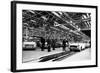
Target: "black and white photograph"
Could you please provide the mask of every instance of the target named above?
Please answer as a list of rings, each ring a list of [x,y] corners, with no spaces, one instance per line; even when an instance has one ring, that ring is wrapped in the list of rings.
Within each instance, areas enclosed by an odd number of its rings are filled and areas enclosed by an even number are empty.
[[[12,1],[12,15],[11,22],[12,20],[11,27],[12,38],[11,44],[12,42],[11,54],[12,58],[11,62],[12,70],[13,72],[20,71],[30,71],[46,70],[61,69],[74,68],[93,67],[97,67],[97,6],[80,5],[62,4],[50,3],[32,2],[28,2]]]
[[[65,60],[65,61],[69,60],[69,61],[80,60],[87,60],[91,59],[91,13],[72,12],[68,12],[54,11],[46,11],[28,10],[22,10],[22,31],[22,42],[23,46],[22,47],[23,50],[22,55],[23,61],[21,62],[26,63],[43,62],[57,62]],[[81,59],[81,57],[85,57],[83,58]],[[69,58],[70,56],[70,59]]]

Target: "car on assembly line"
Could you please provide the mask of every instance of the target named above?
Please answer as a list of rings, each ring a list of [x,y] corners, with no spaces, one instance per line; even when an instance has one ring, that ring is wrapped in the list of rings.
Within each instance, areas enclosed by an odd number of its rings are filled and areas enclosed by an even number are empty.
[[[69,49],[71,50],[69,51],[80,51],[85,49],[87,45],[87,43],[82,43],[78,42],[78,44],[76,41],[75,43],[71,43],[68,45],[70,45]]]
[[[31,49],[35,50],[36,46],[36,42],[23,42],[23,47],[24,51],[26,49]]]

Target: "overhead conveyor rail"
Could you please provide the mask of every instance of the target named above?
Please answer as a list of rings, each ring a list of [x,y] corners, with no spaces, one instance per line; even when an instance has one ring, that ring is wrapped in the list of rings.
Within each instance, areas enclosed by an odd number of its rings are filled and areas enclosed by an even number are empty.
[[[29,24],[26,26],[29,30],[30,31],[31,29],[34,33],[33,29],[34,30],[38,32],[40,33],[37,35],[40,35],[44,37],[44,36],[40,34],[44,33],[46,38],[47,34],[52,35],[50,34],[55,35],[57,34],[55,34],[51,31],[56,31],[58,35],[59,34],[60,36],[59,32],[61,32],[67,35],[69,35],[69,33],[73,35],[74,38],[74,35],[80,37],[85,38],[83,39],[87,38],[85,39],[90,38],[82,32],[80,31],[82,30],[89,29],[90,31],[90,27],[91,23],[90,25],[91,17],[90,19],[89,14],[84,13],[89,16],[87,17],[86,15],[85,18],[82,14],[83,13],[78,13],[81,14],[81,17],[77,17],[82,19],[75,20],[68,14],[68,12],[64,12],[58,11],[59,12],[55,11],[45,11],[29,10],[23,10],[23,22]],[[75,14],[77,13],[72,13]],[[62,34],[61,36],[63,36]]]

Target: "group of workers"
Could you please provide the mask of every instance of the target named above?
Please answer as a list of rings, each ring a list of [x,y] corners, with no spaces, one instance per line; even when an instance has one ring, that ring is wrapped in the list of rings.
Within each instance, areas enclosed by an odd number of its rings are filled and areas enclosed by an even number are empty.
[[[57,40],[55,39],[46,39],[46,40],[43,38],[40,39],[41,45],[41,51],[44,51],[45,48],[47,48],[48,52],[52,51],[51,50],[51,49],[54,50],[55,50],[56,46],[56,44]],[[65,51],[66,51],[66,47],[69,47],[69,42],[65,39],[63,39],[62,42],[62,50]],[[47,47],[46,47],[45,46],[45,42],[47,42]]]

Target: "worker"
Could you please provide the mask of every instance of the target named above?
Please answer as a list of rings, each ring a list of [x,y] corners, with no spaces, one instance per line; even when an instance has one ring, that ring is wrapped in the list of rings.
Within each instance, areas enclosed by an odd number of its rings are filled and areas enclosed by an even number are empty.
[[[52,39],[52,43],[51,44],[54,51],[55,49],[56,40],[54,39]]]
[[[45,45],[45,39],[41,37],[41,51],[44,51]]]
[[[63,39],[62,43],[63,45],[62,44],[63,50],[64,51],[66,51],[66,39]]]
[[[47,47],[49,53],[51,50],[51,41],[48,37],[47,42]]]
[[[68,51],[70,51],[70,47],[69,42],[70,41],[66,40],[66,47]]]

